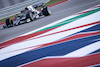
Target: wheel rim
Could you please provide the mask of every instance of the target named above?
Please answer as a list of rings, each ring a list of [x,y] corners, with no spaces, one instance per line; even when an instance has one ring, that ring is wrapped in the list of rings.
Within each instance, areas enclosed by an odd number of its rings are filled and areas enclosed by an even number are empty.
[[[48,7],[48,12],[51,16],[51,11]]]
[[[34,20],[32,13],[30,13],[30,16],[31,20]]]

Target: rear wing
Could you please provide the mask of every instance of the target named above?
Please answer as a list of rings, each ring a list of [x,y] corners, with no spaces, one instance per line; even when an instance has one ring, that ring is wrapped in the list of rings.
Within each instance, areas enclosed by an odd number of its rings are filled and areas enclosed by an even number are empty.
[[[41,7],[45,7],[45,3],[41,3],[39,4],[33,5],[32,7],[36,8]]]

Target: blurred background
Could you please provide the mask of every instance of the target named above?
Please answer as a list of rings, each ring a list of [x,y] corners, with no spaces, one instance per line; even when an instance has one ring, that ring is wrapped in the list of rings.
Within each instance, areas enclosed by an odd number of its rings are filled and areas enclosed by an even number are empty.
[[[19,3],[26,1],[28,0],[0,0],[0,9],[4,8],[5,7],[13,5]]]

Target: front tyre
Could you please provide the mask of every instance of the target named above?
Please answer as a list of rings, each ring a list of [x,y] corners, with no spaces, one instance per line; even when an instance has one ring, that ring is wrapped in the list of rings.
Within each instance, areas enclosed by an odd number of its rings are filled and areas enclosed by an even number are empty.
[[[49,7],[45,7],[45,9],[44,7],[42,11],[43,15],[47,16],[50,15],[51,15],[51,9],[50,11]]]
[[[9,28],[13,26],[13,22],[12,19],[8,18],[7,20],[6,18],[6,25],[2,27],[4,28],[7,27]]]
[[[11,19],[9,18],[7,19],[6,20],[6,24],[8,27],[11,23]]]

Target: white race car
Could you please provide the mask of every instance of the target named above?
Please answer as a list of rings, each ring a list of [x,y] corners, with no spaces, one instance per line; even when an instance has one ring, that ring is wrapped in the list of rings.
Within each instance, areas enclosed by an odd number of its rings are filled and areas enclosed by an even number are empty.
[[[32,21],[39,18],[39,17],[44,15],[45,16],[51,15],[51,11],[48,6],[47,8],[44,3],[42,3],[40,4],[28,6],[24,9],[26,10],[21,11],[22,14],[18,15],[15,16],[15,20],[14,21],[11,19],[10,18],[6,19],[6,24],[2,26],[4,27],[2,28],[6,28],[9,27],[7,28],[14,26],[20,25],[20,24]],[[39,11],[35,8],[40,7],[42,6],[41,10]]]

